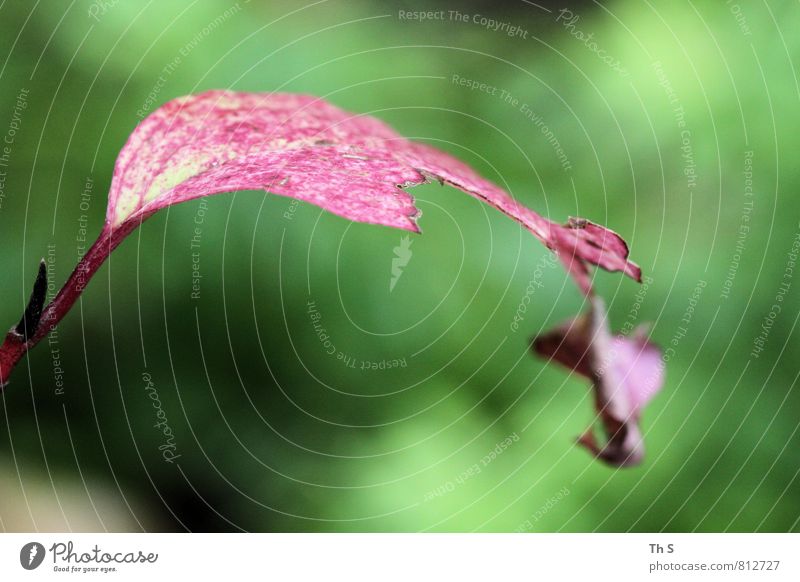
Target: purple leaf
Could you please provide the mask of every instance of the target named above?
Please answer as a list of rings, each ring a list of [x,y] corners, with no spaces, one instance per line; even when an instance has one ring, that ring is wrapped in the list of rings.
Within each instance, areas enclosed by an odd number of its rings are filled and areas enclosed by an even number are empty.
[[[592,426],[577,441],[601,459],[615,466],[632,466],[640,463],[644,455],[643,439],[639,424],[642,409],[661,388],[664,380],[664,369],[660,349],[646,339],[644,328],[637,329],[631,337],[611,335],[603,302],[595,297],[589,312],[565,323],[557,328],[534,339],[533,350],[539,355],[553,360],[589,379],[593,385],[596,410],[607,438],[604,444],[598,444]]]
[[[350,114],[316,97],[289,94],[263,94],[211,91],[170,101],[142,121],[129,138],[117,160],[109,198],[106,228],[113,230],[130,221],[138,221],[167,206],[211,194],[256,188],[303,200],[351,220],[401,228],[419,233],[416,219],[419,214],[412,197],[402,189],[433,179],[448,183],[493,206],[520,222],[547,246],[556,251],[583,291],[588,294],[591,288],[587,264],[598,265],[610,271],[622,271],[639,281],[641,270],[627,259],[628,247],[616,233],[583,219],[572,219],[564,226],[550,222],[511,198],[504,190],[484,179],[457,159],[426,145],[408,141],[378,119]]]

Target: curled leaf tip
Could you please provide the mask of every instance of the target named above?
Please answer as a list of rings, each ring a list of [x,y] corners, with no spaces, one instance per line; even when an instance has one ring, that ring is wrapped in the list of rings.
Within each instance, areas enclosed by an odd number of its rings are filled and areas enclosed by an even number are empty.
[[[599,442],[591,426],[578,438],[578,442],[598,458],[614,466],[626,467],[638,465],[644,459],[644,443],[639,423],[642,410],[662,387],[664,378],[664,368],[660,349],[646,338],[645,328],[641,327],[629,337],[622,335],[613,336],[609,330],[604,304],[599,298],[593,298],[589,312],[566,322],[555,329],[533,339],[532,349],[537,355],[555,361],[591,381],[594,395],[596,413],[605,437],[604,442]]]
[[[591,282],[588,265],[595,265],[612,272],[620,271],[635,280],[641,283],[641,270],[638,265],[628,260],[629,251],[628,246],[622,237],[613,231],[584,218],[570,217],[563,227],[551,230],[547,245],[556,252],[568,270],[586,295],[591,295]]]

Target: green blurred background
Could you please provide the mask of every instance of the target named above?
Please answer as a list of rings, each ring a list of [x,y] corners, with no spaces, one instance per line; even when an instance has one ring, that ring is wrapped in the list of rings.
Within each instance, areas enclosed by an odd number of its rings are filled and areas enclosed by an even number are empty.
[[[800,15],[792,2],[549,3],[320,1],[80,2],[5,2],[0,5],[0,135],[14,128],[0,205],[0,322],[11,327],[23,312],[39,257],[51,256],[56,282],[61,285],[77,261],[82,214],[91,238],[102,226],[114,159],[142,114],[171,98],[212,88],[312,93],[351,111],[374,114],[408,136],[448,150],[555,222],[576,214],[606,225],[624,235],[650,283],[645,287],[604,271],[595,276],[615,327],[649,322],[654,341],[670,346],[666,385],[642,418],[649,453],[642,467],[619,471],[596,462],[573,441],[594,416],[586,383],[528,355],[529,337],[586,308],[581,295],[540,244],[514,222],[454,189],[433,184],[412,189],[423,214],[408,263],[391,291],[392,261],[404,232],[348,222],[304,203],[259,192],[228,194],[180,205],[153,217],[118,249],[59,328],[57,343],[42,342],[21,364],[2,396],[0,443],[0,528],[17,530],[388,531],[784,531],[800,529],[798,346],[799,282],[791,252],[800,228],[798,145]],[[173,434],[175,462],[165,462],[153,393]],[[444,18],[420,22],[402,17],[412,10],[444,11]],[[454,83],[454,74],[498,89],[482,92]],[[309,312],[312,302],[330,343],[321,342]],[[511,325],[525,295],[528,307],[517,330]],[[495,31],[481,24],[480,15],[508,25]],[[193,270],[200,274],[200,298],[191,297]],[[762,352],[752,353],[760,334],[767,338]],[[190,243],[199,224],[199,249]]]

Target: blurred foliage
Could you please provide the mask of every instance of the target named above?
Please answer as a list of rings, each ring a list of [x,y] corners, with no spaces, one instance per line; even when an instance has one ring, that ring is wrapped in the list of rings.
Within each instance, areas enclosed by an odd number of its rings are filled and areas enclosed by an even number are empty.
[[[582,215],[622,233],[651,282],[645,290],[616,274],[596,274],[615,324],[651,322],[652,338],[666,347],[678,336],[665,387],[643,417],[649,456],[641,468],[617,471],[597,463],[572,443],[592,418],[591,396],[584,383],[528,355],[529,337],[586,307],[560,267],[532,274],[547,250],[509,219],[457,191],[434,184],[415,188],[424,235],[413,237],[411,260],[390,294],[391,262],[403,232],[348,222],[292,200],[257,192],[236,193],[184,204],[153,217],[117,251],[58,330],[58,343],[33,350],[3,394],[0,457],[2,497],[26,498],[30,512],[0,513],[4,529],[34,529],[36,512],[84,491],[79,508],[101,496],[100,525],[53,520],[46,527],[168,530],[357,531],[477,530],[586,531],[797,530],[800,505],[796,323],[800,282],[785,277],[800,215],[794,192],[798,185],[798,13],[792,3],[574,3],[572,29],[556,4],[318,2],[78,2],[4,3],[0,9],[0,134],[5,134],[22,89],[29,91],[10,155],[0,211],[0,320],[11,326],[23,309],[38,260],[54,244],[54,274],[60,285],[77,261],[79,221],[86,214],[90,234],[100,230],[116,154],[139,119],[138,112],[177,96],[212,88],[312,93],[350,110],[379,116],[408,136],[450,151],[554,221]],[[150,373],[180,455],[177,464],[165,462],[143,373]],[[759,357],[749,355],[784,280],[792,283]],[[459,10],[471,19],[418,22],[400,18],[399,10]],[[741,252],[736,250],[745,211],[745,156],[752,150],[753,207]],[[200,220],[200,299],[192,299],[192,235]],[[509,36],[471,21],[475,14],[520,26],[527,38]],[[571,32],[582,31],[623,65],[626,75],[612,69]],[[313,302],[339,357],[327,354],[307,312]],[[544,131],[523,113],[522,103],[542,119],[569,158],[567,171]],[[509,327],[533,277],[539,282],[518,332]],[[689,176],[675,107],[681,107],[696,179]],[[498,88],[493,95],[456,84],[453,74]],[[66,388],[58,395],[53,367],[56,346]],[[486,464],[481,460],[511,435],[519,439]],[[362,363],[396,360],[405,366],[362,371]],[[687,324],[685,318],[697,283],[706,283]],[[723,290],[736,260],[729,295]]]

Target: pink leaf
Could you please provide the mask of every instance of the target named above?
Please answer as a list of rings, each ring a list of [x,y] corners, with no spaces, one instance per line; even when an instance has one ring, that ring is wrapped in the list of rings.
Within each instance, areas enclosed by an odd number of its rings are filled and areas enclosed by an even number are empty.
[[[585,219],[571,217],[566,225],[555,224],[515,201],[506,192],[453,157],[426,145],[408,141],[376,118],[349,114],[316,97],[284,94],[258,94],[212,91],[172,100],[143,120],[130,136],[116,161],[104,228],[53,300],[42,311],[41,282],[37,281],[30,305],[18,326],[10,330],[0,348],[0,389],[4,386],[19,359],[61,321],[108,256],[143,220],[162,208],[199,197],[238,190],[260,189],[306,201],[347,219],[419,231],[416,222],[419,213],[405,188],[434,179],[454,186],[513,217],[556,253],[585,294],[596,303],[592,313],[536,340],[535,349],[594,380],[598,407],[610,442],[599,448],[590,430],[580,441],[602,458],[621,465],[639,462],[642,449],[638,423],[639,411],[661,384],[660,367],[649,392],[641,388],[642,377],[653,374],[659,351],[641,338],[612,340],[605,328],[602,305],[592,293],[589,265],[596,265],[640,280],[640,269],[628,259],[628,246],[617,234]],[[607,355],[609,364],[601,370],[598,363]]]
[[[572,219],[564,226],[549,221],[512,199],[504,190],[484,179],[457,159],[426,145],[408,141],[376,118],[350,114],[316,97],[287,94],[258,94],[223,91],[212,91],[169,101],[139,124],[118,157],[109,196],[106,229],[112,231],[129,222],[138,221],[167,206],[211,194],[256,188],[303,200],[350,220],[396,227],[418,232],[416,220],[419,214],[410,195],[402,189],[433,179],[452,185],[488,203],[520,222],[559,256],[584,292],[589,294],[591,287],[587,264],[598,265],[610,271],[622,271],[639,281],[640,269],[627,259],[628,247],[616,233],[583,219]]]
[[[639,425],[641,411],[662,386],[664,378],[664,369],[660,349],[645,338],[643,328],[635,331],[633,337],[612,336],[608,329],[607,317],[603,303],[599,298],[592,298],[592,307],[588,313],[567,322],[557,328],[534,339],[533,349],[539,355],[553,360],[591,380],[595,395],[595,406],[607,438],[606,444],[599,445],[591,427],[579,438],[579,442],[597,456],[610,464],[620,466],[631,466],[641,463],[644,453],[643,440]]]

